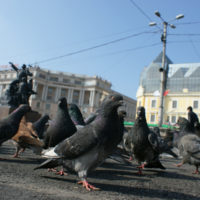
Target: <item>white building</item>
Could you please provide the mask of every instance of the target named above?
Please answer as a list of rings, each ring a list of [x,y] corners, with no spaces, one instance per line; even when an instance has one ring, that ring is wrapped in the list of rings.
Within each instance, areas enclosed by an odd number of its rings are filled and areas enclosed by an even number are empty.
[[[111,89],[112,84],[109,82],[97,76],[90,76],[74,74],[54,71],[46,70],[39,67],[32,67],[28,69],[33,73],[33,90],[37,92],[37,95],[32,95],[30,99],[30,104],[33,110],[35,110],[42,114],[49,114],[51,118],[56,114],[57,108],[57,102],[60,97],[66,97],[69,104],[70,103],[76,103],[80,108],[84,116],[87,117],[90,113],[95,111],[99,106],[102,100],[110,93],[119,93]],[[17,73],[13,70],[5,70],[0,72],[0,102],[3,106],[6,102],[6,97],[5,93],[11,81],[17,78]],[[136,100],[123,95],[125,104],[125,108],[127,112],[127,121],[134,121],[135,117],[136,104]]]

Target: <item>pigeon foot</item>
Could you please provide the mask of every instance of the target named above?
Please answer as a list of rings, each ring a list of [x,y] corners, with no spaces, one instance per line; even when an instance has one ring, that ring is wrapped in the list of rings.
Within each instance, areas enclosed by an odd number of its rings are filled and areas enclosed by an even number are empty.
[[[181,167],[183,164],[183,163],[179,163],[174,165],[177,167]]]
[[[87,189],[85,190],[91,191],[92,190],[96,191],[100,190],[100,188],[96,188],[96,187],[90,184],[85,180],[83,181],[79,181],[78,184],[83,184],[81,185]]]
[[[64,172],[63,168],[62,170],[61,170],[55,173],[58,175],[63,176],[67,176],[68,174]]]

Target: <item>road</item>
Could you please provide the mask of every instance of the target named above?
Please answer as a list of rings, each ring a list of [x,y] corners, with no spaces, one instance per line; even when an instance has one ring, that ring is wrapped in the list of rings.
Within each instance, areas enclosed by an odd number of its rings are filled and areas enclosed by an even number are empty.
[[[33,171],[34,167],[41,163],[44,159],[39,156],[34,155],[31,150],[27,150],[21,154],[20,158],[13,158],[12,156],[14,153],[15,149],[12,143],[9,141],[0,146],[0,158],[5,158],[5,160],[0,160],[0,199],[3,200],[13,199],[24,200],[83,200],[125,200],[140,199],[144,200],[157,199],[164,199],[169,200],[176,199],[195,200],[200,199],[200,175],[195,175],[191,173],[195,170],[194,166],[186,165],[180,168],[178,168],[173,165],[181,161],[166,157],[161,159],[163,165],[167,168],[166,170],[152,169],[144,169],[143,175],[138,175],[136,165],[135,161],[131,167],[108,159],[102,166],[89,174],[88,181],[97,187],[102,189],[99,191],[87,191],[81,186],[77,184],[78,178],[76,174],[68,174],[68,176],[63,176],[57,175],[44,169]]]

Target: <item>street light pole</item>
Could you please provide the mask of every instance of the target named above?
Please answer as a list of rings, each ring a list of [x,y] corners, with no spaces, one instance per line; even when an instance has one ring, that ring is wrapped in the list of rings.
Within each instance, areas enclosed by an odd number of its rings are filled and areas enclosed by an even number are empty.
[[[166,77],[167,73],[165,65],[166,55],[166,48],[167,32],[167,22],[164,21],[163,24],[163,33],[161,39],[163,43],[163,47],[162,64],[162,68],[160,69],[161,75],[160,93],[160,104],[159,109],[158,116],[159,124],[158,122],[159,127],[161,127],[163,122],[164,103],[164,97],[163,95],[165,90],[166,84]]]
[[[158,12],[160,11],[156,11],[155,14],[158,17],[162,20],[163,24],[163,33],[161,37],[161,40],[163,44],[163,48],[162,63],[161,68],[159,70],[161,73],[160,93],[160,103],[158,115],[158,123],[159,127],[161,127],[163,122],[164,106],[164,92],[166,87],[167,75],[167,68],[165,64],[166,60],[166,50],[167,32],[167,28],[168,24],[171,28],[176,28],[173,24],[169,24],[162,18],[160,13]],[[178,20],[184,17],[184,15],[183,14],[178,14],[174,20]],[[158,25],[154,22],[150,22],[149,25],[152,26]]]

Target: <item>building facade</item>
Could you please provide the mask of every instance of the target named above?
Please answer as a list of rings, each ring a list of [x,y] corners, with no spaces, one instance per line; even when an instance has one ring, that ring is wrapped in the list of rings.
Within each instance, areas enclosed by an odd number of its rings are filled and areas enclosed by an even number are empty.
[[[66,97],[69,104],[74,103],[78,105],[83,113],[84,117],[87,117],[90,113],[95,111],[99,106],[104,98],[109,94],[118,92],[111,90],[111,83],[97,76],[90,76],[82,75],[53,71],[42,69],[39,67],[32,67],[28,70],[33,73],[33,90],[37,92],[37,94],[31,96],[30,100],[30,104],[33,110],[35,110],[42,114],[48,114],[52,119],[55,115],[57,110],[57,105],[58,99],[62,97]],[[11,81],[17,78],[17,73],[13,70],[5,70],[0,72],[0,101],[1,105],[6,105],[6,96],[5,94]],[[136,100],[135,100],[123,95],[126,106],[124,108],[127,112],[127,121],[134,121],[135,116],[136,104]]]
[[[177,64],[173,64],[171,60],[166,56],[167,71],[166,88],[164,95],[164,113],[163,120],[164,124],[175,124],[179,116],[186,117],[187,119],[187,107],[192,106],[194,111],[200,118],[200,63],[191,63]],[[137,106],[145,106],[146,112],[147,122],[151,124],[158,124],[158,115],[160,103],[160,85],[161,75],[158,68],[161,68],[162,58],[162,51],[158,56],[149,66],[144,68],[140,78],[140,83],[137,92]]]

